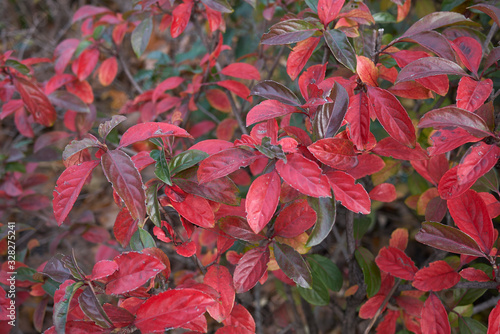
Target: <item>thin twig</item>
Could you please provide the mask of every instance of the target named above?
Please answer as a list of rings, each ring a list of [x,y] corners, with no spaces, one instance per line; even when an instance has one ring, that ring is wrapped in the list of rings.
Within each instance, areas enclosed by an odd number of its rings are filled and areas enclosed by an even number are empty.
[[[397,279],[397,281],[392,288],[383,301],[383,302],[378,309],[375,315],[372,319],[365,331],[364,334],[368,334],[382,312],[388,302],[392,296],[393,296],[397,289],[401,281]]]
[[[143,90],[135,80],[123,58],[122,54],[119,50],[117,46],[115,46],[116,53],[118,57],[118,59],[128,79],[134,88],[139,94],[143,94]]]
[[[222,122],[214,115],[209,111],[205,109],[202,105],[198,104],[197,105],[197,106],[202,113],[203,113],[210,118],[216,123],[218,124]]]
[[[283,54],[285,47],[286,46],[282,45],[271,67],[269,71],[267,76],[267,80],[269,80],[271,79],[274,72],[278,65],[282,54]]]
[[[495,34],[498,28],[498,26],[494,21],[485,40],[482,47],[483,51],[483,58],[486,53],[486,50],[488,50],[488,46],[492,38]]]
[[[478,305],[474,306],[472,314],[474,315],[475,314],[479,313],[496,305],[497,305],[498,301],[500,301],[500,296],[498,296],[493,298],[492,298]]]

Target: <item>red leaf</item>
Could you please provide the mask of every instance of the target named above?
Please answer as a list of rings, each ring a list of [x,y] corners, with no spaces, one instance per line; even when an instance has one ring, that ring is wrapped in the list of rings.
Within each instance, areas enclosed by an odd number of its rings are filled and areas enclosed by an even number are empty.
[[[361,92],[349,99],[349,106],[345,116],[345,119],[348,123],[350,138],[356,146],[358,150],[364,150],[365,145],[368,143],[369,137],[370,120],[369,101],[368,97],[365,93]]]
[[[245,63],[232,63],[222,69],[221,74],[238,78],[252,80],[260,80],[261,78],[259,71],[252,65]]]
[[[239,261],[234,273],[234,278],[233,280],[235,289],[237,293],[242,293],[247,291],[254,287],[258,281],[262,278],[267,271],[267,265],[269,261],[270,254],[267,246],[262,246],[250,250],[244,254],[242,258]]]
[[[194,3],[194,0],[183,0],[183,3],[179,4],[173,11],[172,14],[171,33],[172,38],[178,37],[185,29],[189,21]]]
[[[222,323],[227,326],[233,326],[241,329],[245,329],[252,333],[255,333],[256,327],[255,322],[252,316],[246,308],[239,304],[236,304],[233,309],[230,316]]]
[[[488,319],[488,330],[487,334],[498,334],[500,331],[500,301],[498,301],[497,304],[490,313]]]
[[[218,124],[216,131],[216,136],[218,139],[225,140],[230,140],[233,138],[235,131],[238,127],[238,124],[237,120],[231,118],[227,118]]]
[[[79,165],[74,165],[69,167],[60,175],[53,193],[54,198],[53,201],[54,214],[58,225],[61,225],[66,218],[76,201],[81,190],[87,179],[93,170],[100,162],[99,160],[94,160],[92,161],[84,162]]]
[[[396,277],[407,280],[413,280],[415,274],[418,270],[414,263],[403,251],[398,248],[392,247],[385,247],[379,251],[379,253],[375,260],[375,261],[380,269]]]
[[[338,171],[328,172],[326,175],[335,195],[335,199],[341,202],[344,207],[356,213],[369,214],[371,209],[371,202],[368,194],[361,184],[355,184],[355,178],[346,173]]]
[[[278,204],[281,187],[281,180],[277,172],[274,170],[269,173],[260,176],[252,182],[248,192],[246,201],[245,203],[247,215],[247,220],[253,231],[257,234],[264,228],[271,219],[275,212]]]
[[[85,80],[92,72],[95,68],[97,64],[99,57],[100,53],[98,49],[94,48],[90,49],[87,49],[82,52],[77,59],[73,62],[72,67],[73,72],[78,78],[81,81]]]
[[[428,151],[431,156],[440,154],[445,153],[454,149],[466,143],[471,142],[477,142],[487,135],[486,134],[479,138],[472,135],[468,132],[460,128],[456,128],[452,129],[441,129],[433,134],[430,139],[432,140],[433,144],[432,146],[428,148]]]
[[[163,81],[155,88],[153,92],[152,99],[153,103],[157,103],[156,102],[161,95],[167,90],[169,90],[177,88],[184,80],[183,78],[179,77],[170,77]]]
[[[378,294],[368,299],[361,307],[359,311],[359,317],[363,319],[369,319],[373,318],[381,306],[386,297],[384,294]],[[383,312],[385,310],[385,306],[381,311]]]
[[[114,260],[118,266],[118,270],[110,277],[106,287],[106,293],[116,295],[122,294],[137,289],[166,268],[164,264],[158,259],[152,256],[135,252],[125,252],[114,258]]]
[[[373,174],[383,169],[386,163],[378,156],[371,154],[363,154],[358,156],[358,165],[352,169],[348,170],[347,172],[356,179],[359,179],[365,176]]]
[[[469,267],[460,271],[460,276],[465,279],[469,281],[484,282],[488,282],[492,280],[484,271],[475,268]]]
[[[457,101],[457,107],[473,112],[483,105],[483,104],[490,95],[493,88],[493,83],[491,79],[487,79],[482,81],[476,81],[468,77],[462,77],[458,85],[456,103]]]
[[[491,135],[491,133],[485,121],[479,116],[466,110],[451,106],[433,110],[426,113],[420,120],[418,126],[422,128],[433,127],[437,129],[443,128],[456,127],[462,128],[474,136],[482,138]]]
[[[376,329],[376,333],[379,334],[394,334],[396,331],[396,322],[399,317],[400,313],[398,310],[388,310],[385,315],[383,319],[378,325]],[[410,2],[412,0],[406,0],[405,4],[406,3]]]
[[[409,234],[407,229],[405,228],[398,228],[392,232],[391,237],[389,244],[392,247],[400,249],[402,251],[403,251],[407,248]]]
[[[477,74],[480,63],[483,55],[482,48],[481,44],[474,38],[467,36],[462,36],[455,39],[451,44],[453,48],[457,54],[464,65],[470,70],[474,73]]]
[[[118,69],[118,65],[116,57],[111,57],[102,62],[102,63],[98,71],[99,73],[99,81],[103,86],[107,86],[111,84],[115,78],[117,74]]]
[[[316,222],[316,213],[308,204],[307,200],[303,199],[289,205],[282,210],[276,219],[274,226],[274,235],[287,238],[294,238],[313,226]]]
[[[425,99],[432,98],[433,96],[432,92],[421,84],[417,82],[413,81],[409,81],[405,82],[402,82],[390,87],[389,91],[395,95],[403,98],[416,99]],[[447,78],[445,82],[448,82]]]
[[[139,219],[134,220],[131,216],[127,208],[122,208],[122,209],[117,216],[113,228],[113,232],[117,241],[125,248],[129,243],[133,234],[137,231]]]
[[[188,194],[184,200],[185,201],[179,202],[171,201],[171,204],[176,211],[183,217],[192,223],[201,227],[208,228],[213,227],[215,223],[214,214],[210,205],[206,199],[190,194]]]
[[[402,160],[423,160],[428,159],[427,152],[421,148],[420,144],[418,142],[415,148],[410,148],[406,146],[400,142],[390,137],[386,137],[378,142],[376,146],[373,148],[372,152],[382,156],[391,157],[395,159]]]
[[[230,148],[212,155],[201,162],[197,173],[199,182],[201,184],[220,178],[238,170],[239,168],[248,166],[258,157],[252,152],[244,149],[236,148]]]
[[[67,91],[75,95],[79,98],[85,103],[89,104],[93,103],[94,100],[94,96],[92,88],[89,83],[85,80],[81,81],[77,80],[67,83],[66,86]]]
[[[427,180],[433,184],[437,185],[441,179],[443,175],[447,172],[449,168],[449,164],[448,160],[444,154],[431,156],[428,160],[411,161],[413,168],[422,176]]]
[[[422,334],[433,334],[438,333],[447,334],[451,333],[451,329],[450,324],[448,319],[448,315],[445,308],[438,297],[434,294],[430,294],[424,305],[422,310],[421,323]]]
[[[21,77],[15,77],[13,79],[15,87],[21,96],[21,98],[24,103],[26,108],[32,115],[35,121],[36,122],[45,126],[49,127],[53,125],[57,117],[56,112],[54,108],[45,94],[33,83]]]
[[[411,147],[415,147],[416,141],[415,129],[406,111],[397,98],[386,90],[375,87],[368,87],[368,95],[373,107],[379,121],[392,138],[405,145]]]
[[[177,253],[178,254],[184,257],[189,257],[193,256],[196,252],[197,250],[196,243],[193,241],[187,241],[185,242],[184,242],[178,246],[175,249]]]
[[[349,140],[340,138],[326,138],[317,141],[306,148],[320,161],[325,164],[336,169],[347,170],[353,168],[359,163],[355,152],[353,143]]]
[[[192,138],[192,136],[185,130],[177,126],[170,124],[166,123],[150,122],[135,125],[129,128],[123,135],[120,141],[119,148],[127,146],[139,141],[147,140],[153,138],[165,137],[174,136],[188,138]]]
[[[34,132],[30,124],[31,123],[29,119],[25,109],[23,105],[22,107],[16,110],[14,116],[14,120],[17,130],[24,136],[30,138],[34,138]]]
[[[500,148],[496,144],[492,145],[489,145],[484,142],[479,142],[469,148],[462,158],[457,170],[457,178],[459,183],[468,183],[476,180],[485,174],[492,168],[494,167],[500,157]]]
[[[225,81],[220,81],[216,84],[227,89],[235,94],[240,97],[250,102],[252,101],[252,97],[250,95],[250,89],[245,85],[244,84],[237,81],[231,80],[223,80]]]
[[[216,304],[207,308],[208,313],[219,323],[226,319],[231,313],[235,300],[235,292],[233,284],[233,279],[229,271],[226,267],[217,264],[210,267],[205,275],[203,282],[215,289],[220,294],[220,298]]]
[[[282,160],[278,160],[276,164],[276,168],[279,174],[283,179],[287,183],[295,189],[306,195],[314,197],[331,197],[331,195],[327,180],[318,165],[312,161],[297,153],[287,155],[287,163]]]
[[[56,74],[61,75],[64,71],[67,65],[71,59],[80,42],[80,39],[66,39],[57,46],[54,52],[54,57],[56,58],[54,66]]]
[[[411,295],[405,296],[407,295],[402,295],[395,297],[395,299],[398,305],[399,306],[407,313],[414,316],[419,317],[420,317],[424,303],[424,302],[419,299],[419,295],[417,295],[421,293],[417,291],[418,294]]]
[[[373,87],[378,87],[377,79],[378,81],[378,70],[373,62],[369,58],[362,56],[356,56],[357,62],[356,71],[361,81]]]
[[[449,264],[444,261],[434,261],[427,267],[420,269],[415,275],[413,283],[412,283],[414,287],[422,291],[439,291],[451,288],[460,281],[460,276]]]
[[[139,172],[135,167],[133,162],[129,156],[121,151],[117,150],[108,151],[102,155],[101,160],[104,173],[109,182],[113,185],[113,188],[123,201],[130,213],[133,219],[143,219],[146,213],[145,196],[145,192],[143,188],[142,178]]]
[[[229,236],[233,238],[247,241],[253,243],[258,242],[264,239],[262,235],[254,233],[245,219],[235,216],[230,216],[219,219],[220,225],[220,229]],[[234,214],[234,212],[230,212]]]
[[[287,73],[293,81],[295,80],[304,67],[319,43],[320,38],[316,37],[311,37],[303,41],[298,42],[291,52],[287,60]]]
[[[298,111],[294,106],[287,105],[275,100],[265,100],[254,107],[248,112],[246,119],[246,125],[249,126],[255,123],[283,116]]]
[[[48,81],[45,87],[45,94],[49,95],[61,87],[65,85],[70,82],[75,80],[75,76],[70,74],[56,74]]]
[[[81,7],[74,13],[72,23],[76,22],[76,21],[84,19],[93,16],[109,12],[111,11],[107,8],[88,5],[85,5]]]
[[[207,307],[211,306],[216,303],[212,297],[196,289],[185,288],[181,290],[169,290],[151,297],[141,305],[136,314],[136,319],[134,324],[141,332],[145,333],[158,332],[162,333],[169,328],[176,328],[181,327],[189,322],[193,321],[205,312]]]
[[[486,205],[479,194],[472,190],[468,190],[460,196],[448,200],[448,206],[450,214],[458,228],[473,238],[478,244],[483,252],[487,253],[488,255],[496,240],[493,224],[488,212]]]
[[[318,11],[318,15],[321,22],[326,28],[329,23],[336,19],[345,1],[343,0],[319,0],[317,5]]]
[[[211,89],[207,91],[206,91],[205,95],[210,105],[214,108],[220,111],[228,113],[231,112],[232,108],[231,104],[227,96],[222,90],[218,89]]]
[[[102,279],[111,275],[118,270],[118,265],[115,261],[107,260],[103,260],[98,262],[94,265],[94,266],[92,270],[92,274],[89,279],[94,280]]]
[[[375,200],[383,202],[390,202],[394,201],[397,197],[395,186],[392,184],[387,183],[383,183],[376,186],[370,191],[369,195],[372,200]]]

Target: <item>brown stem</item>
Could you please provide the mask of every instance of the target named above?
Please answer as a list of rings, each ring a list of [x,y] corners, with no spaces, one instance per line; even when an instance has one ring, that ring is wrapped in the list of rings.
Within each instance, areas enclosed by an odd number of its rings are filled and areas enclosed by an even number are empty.
[[[119,50],[117,46],[115,45],[116,54],[121,65],[128,79],[136,91],[140,94],[144,93],[142,89],[135,80],[123,58],[122,54]]]

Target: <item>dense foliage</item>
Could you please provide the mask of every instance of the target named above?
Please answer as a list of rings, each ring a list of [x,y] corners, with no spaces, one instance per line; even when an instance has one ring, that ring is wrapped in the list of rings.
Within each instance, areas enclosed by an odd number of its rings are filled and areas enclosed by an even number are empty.
[[[79,7],[72,16],[72,21],[51,54],[22,57],[25,47],[0,52],[0,85],[2,145],[0,191],[1,239],[0,250],[5,257],[0,273],[0,329],[9,331],[9,273],[16,271],[16,316],[25,318],[23,330],[56,333],[150,333],[184,329],[192,333],[287,333],[291,332],[394,333],[500,333],[499,275],[495,218],[500,215],[500,197],[497,164],[500,155],[498,121],[500,38],[500,8],[498,2],[463,0],[428,1],[394,0],[375,1],[313,0],[299,1],[142,0],[127,9],[110,2]]]

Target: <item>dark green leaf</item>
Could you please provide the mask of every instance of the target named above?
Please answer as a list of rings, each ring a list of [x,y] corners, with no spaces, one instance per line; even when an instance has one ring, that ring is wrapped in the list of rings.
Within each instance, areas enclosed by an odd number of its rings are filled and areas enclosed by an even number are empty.
[[[267,157],[271,159],[275,159],[275,158],[283,160],[286,164],[287,161],[286,156],[283,150],[282,149],[281,145],[275,145],[271,144],[271,139],[268,137],[264,137],[261,142],[261,145],[255,145],[256,149]]]
[[[323,306],[328,305],[330,299],[328,290],[322,283],[316,284],[313,277],[313,284],[311,289],[307,289],[297,286],[298,291],[301,296],[309,303],[314,305]]]
[[[138,228],[138,229],[132,236],[130,242],[130,247],[135,251],[141,251],[145,248],[149,248],[156,247],[156,244],[154,240],[150,234],[142,228]]]
[[[19,281],[43,282],[39,278],[38,280],[34,278],[34,275],[38,273],[35,269],[27,267],[20,267],[18,269],[17,267],[17,272],[16,279]]]
[[[21,74],[28,75],[30,71],[28,67],[25,65],[21,63],[16,60],[12,59],[7,59],[5,62],[5,66],[12,68],[21,73]]]
[[[393,15],[388,12],[379,12],[373,14],[373,17],[376,23],[394,23],[396,22],[396,18]]]
[[[145,50],[149,42],[153,28],[153,24],[152,17],[148,17],[139,23],[132,33],[131,37],[131,41],[132,47],[137,57],[141,56]]]
[[[312,278],[310,270],[307,264],[299,253],[293,248],[285,244],[280,244],[276,242],[274,244],[274,254],[277,262],[281,270],[291,279],[299,286],[309,289],[312,287]]]
[[[54,305],[53,312],[53,319],[54,325],[56,332],[60,334],[64,334],[66,326],[68,312],[70,303],[76,291],[85,283],[81,282],[76,282],[66,287],[64,296],[60,302]]]
[[[85,314],[87,316],[98,325],[104,328],[110,328],[112,323],[111,321],[102,307],[93,290],[88,286],[79,297],[78,299],[80,307]]]
[[[160,150],[154,150],[150,152],[150,156],[156,161],[154,174],[159,178],[159,179],[165,183],[170,186],[172,186],[172,183],[170,173],[169,166],[166,160],[164,149],[163,148]]]
[[[309,8],[315,13],[319,12],[318,11],[317,8],[318,4],[318,0],[305,0],[306,3]]]
[[[473,303],[483,295],[488,290],[486,289],[454,289],[453,292],[453,299],[457,302],[458,302],[457,306],[463,306],[468,305]]]
[[[148,182],[149,184],[146,190],[146,211],[150,219],[157,227],[161,227],[161,218],[158,199],[157,196],[158,186],[159,186],[158,182]]]
[[[81,113],[90,113],[90,110],[87,104],[84,102],[77,96],[66,91],[59,91],[59,90],[52,93],[48,96],[49,101],[54,105],[63,109],[70,110]]]
[[[323,284],[329,289],[333,291],[339,291],[342,287],[343,283],[343,279],[342,274],[337,266],[329,259],[325,257],[318,254],[315,254],[308,256],[307,261],[310,266],[313,279],[313,283],[319,281]]]
[[[195,165],[210,155],[202,151],[198,150],[188,150],[177,155],[171,159],[169,163],[169,167],[171,175],[174,175]]]
[[[319,244],[327,237],[335,223],[336,215],[336,204],[335,197],[332,191],[332,198],[320,197],[318,198],[308,197],[308,204],[313,208],[316,213],[317,218],[316,223],[310,235],[306,244],[307,247],[311,247]]]
[[[369,230],[372,225],[374,221],[372,216],[371,214],[369,215],[364,215],[355,219],[354,222],[354,238],[357,240],[361,240],[365,233]]]
[[[356,54],[345,33],[340,30],[327,30],[324,35],[326,42],[332,53],[338,62],[342,64],[353,72],[356,72],[356,65],[357,63]]]
[[[367,293],[368,297],[372,297],[379,291],[381,284],[381,280],[380,271],[374,260],[373,254],[367,249],[362,247],[358,247],[355,251],[355,257],[358,263],[362,270],[364,277],[365,282],[367,286]]]
[[[483,324],[476,320],[471,318],[465,317],[459,317],[458,319],[458,323],[459,333],[462,334],[486,334],[487,332],[487,328]]]
[[[55,291],[59,288],[60,284],[60,283],[57,282],[50,278],[46,279],[44,284],[42,286],[43,290],[48,294],[53,297],[54,297]]]

